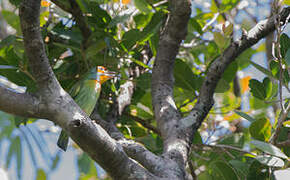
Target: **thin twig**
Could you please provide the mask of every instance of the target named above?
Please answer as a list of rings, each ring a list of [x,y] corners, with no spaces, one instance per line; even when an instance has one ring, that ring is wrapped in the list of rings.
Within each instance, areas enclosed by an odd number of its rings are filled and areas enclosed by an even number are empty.
[[[280,133],[281,129],[282,125],[283,127],[283,122],[287,119],[288,115],[288,114],[290,111],[290,104],[288,104],[288,106],[285,111],[286,112],[281,111],[281,114],[278,120],[277,127],[274,133],[270,139],[270,141],[272,144],[276,144],[278,142],[276,142]]]
[[[275,145],[278,147],[290,147],[290,139],[280,142],[279,142]]]
[[[148,129],[153,131],[155,133],[159,135],[161,135],[160,130],[155,127],[148,122],[142,119],[135,116],[133,116],[126,112],[124,112],[124,114],[135,121],[139,123],[144,127]]]
[[[201,146],[213,148],[217,148],[226,149],[238,151],[245,154],[251,154],[251,155],[255,156],[257,155],[253,153],[239,148],[237,147],[232,146],[228,145],[220,144],[213,145],[203,144],[198,144]]]
[[[198,179],[197,178],[197,174],[196,176],[193,165],[191,160],[189,160],[188,163],[191,175],[193,179],[194,180]]]
[[[276,40],[274,43],[275,46],[274,46],[277,53],[277,56],[273,50],[273,57],[274,57],[278,60],[279,64],[279,71],[280,69],[279,78],[279,94],[280,104],[282,111],[285,111],[283,104],[282,91],[283,74],[282,59],[280,44],[281,28],[280,24],[281,18],[279,14],[281,6],[280,2],[279,0],[275,0],[273,4],[273,9],[274,17],[278,17],[276,18],[275,19],[276,35]]]
[[[221,13],[215,13],[213,18],[202,28],[202,31],[204,31],[210,26],[214,23],[220,14]]]

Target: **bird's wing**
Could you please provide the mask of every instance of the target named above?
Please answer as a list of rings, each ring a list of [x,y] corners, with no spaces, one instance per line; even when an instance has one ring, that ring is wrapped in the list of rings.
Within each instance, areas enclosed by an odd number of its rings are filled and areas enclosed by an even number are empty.
[[[69,91],[70,96],[73,98],[75,98],[79,92],[84,80],[79,80],[81,81],[76,82]]]
[[[69,139],[69,138],[67,134],[64,130],[62,130],[57,142],[58,148],[59,146],[62,150],[66,151],[68,145]]]
[[[80,90],[84,85],[86,80],[88,80],[92,78],[91,76],[90,78],[91,74],[94,74],[97,78],[96,72],[97,74],[96,69],[97,68],[93,68],[83,76],[79,81],[75,83],[69,91],[69,95],[70,94],[72,98],[75,98],[78,94]]]

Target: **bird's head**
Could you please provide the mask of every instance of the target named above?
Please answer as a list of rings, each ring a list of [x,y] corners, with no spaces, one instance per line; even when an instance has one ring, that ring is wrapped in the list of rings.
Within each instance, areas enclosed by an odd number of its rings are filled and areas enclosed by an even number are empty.
[[[89,80],[95,80],[101,84],[102,84],[108,80],[116,76],[116,73],[112,71],[108,71],[105,67],[101,66],[97,66],[97,67],[92,69],[90,72],[89,76]]]
[[[102,84],[108,80],[116,76],[116,73],[112,71],[107,70],[105,67],[101,66],[97,66],[96,71],[97,69],[97,75],[96,80],[101,84]]]

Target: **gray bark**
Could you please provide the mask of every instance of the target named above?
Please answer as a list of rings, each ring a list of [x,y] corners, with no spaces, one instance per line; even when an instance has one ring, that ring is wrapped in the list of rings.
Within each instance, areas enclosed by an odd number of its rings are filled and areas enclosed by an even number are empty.
[[[38,90],[36,94],[18,93],[0,86],[0,109],[6,112],[21,116],[34,117],[48,119],[59,125],[68,132],[71,138],[115,179],[191,179],[185,169],[188,160],[189,148],[193,139],[193,134],[200,126],[214,104],[213,95],[217,84],[223,73],[230,63],[234,61],[237,56],[266,36],[275,30],[274,17],[260,22],[239,40],[231,43],[221,56],[210,65],[207,75],[200,90],[197,103],[188,116],[182,118],[175,105],[173,94],[173,73],[174,63],[181,42],[186,36],[187,23],[191,14],[190,1],[186,0],[170,0],[170,12],[161,33],[157,55],[152,74],[152,99],[155,117],[164,142],[164,151],[162,155],[158,156],[149,151],[141,145],[133,141],[125,139],[112,122],[103,120],[95,112],[91,117],[94,121],[89,118],[63,89],[56,78],[50,66],[44,47],[40,31],[39,22],[40,0],[23,0],[19,11],[26,53],[28,57],[33,76],[36,80]],[[284,9],[281,15],[282,24],[289,23],[285,21],[290,12],[290,7]],[[82,13],[75,13],[74,16],[82,16]],[[65,11],[67,7],[62,4]]]

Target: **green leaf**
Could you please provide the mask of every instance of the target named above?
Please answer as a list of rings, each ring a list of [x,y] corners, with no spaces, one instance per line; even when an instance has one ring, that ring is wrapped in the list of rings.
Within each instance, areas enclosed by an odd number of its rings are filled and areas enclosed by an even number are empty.
[[[289,139],[288,135],[290,131],[290,128],[288,127],[286,127],[282,126],[278,136],[277,141],[279,143],[285,141],[287,141]],[[290,154],[290,147],[288,146],[284,146],[282,148],[281,146],[281,150],[285,153],[285,156],[286,154],[289,158]]]
[[[181,59],[176,59],[175,62],[174,71],[175,85],[176,87],[180,87],[186,89],[190,91],[198,90],[200,88],[202,81],[202,79],[193,73],[193,72],[187,63]]]
[[[290,66],[290,48],[289,48],[286,53],[285,57],[285,61],[288,67]]]
[[[130,14],[124,14],[126,15],[118,16],[114,17],[109,24],[108,27],[109,28],[115,27],[117,24],[126,22],[131,16]]]
[[[76,0],[76,1],[82,12],[88,12],[88,6],[89,6],[86,1],[87,0]]]
[[[285,0],[283,1],[285,5],[290,5],[290,0]],[[286,171],[287,171],[287,170],[286,169]]]
[[[193,142],[191,143],[196,144],[202,144],[203,143],[202,138],[199,132],[197,130],[194,135]]]
[[[222,78],[228,82],[229,83],[231,83],[234,79],[236,75],[237,69],[238,71],[238,66],[237,62],[232,62],[226,69],[223,74],[222,77]]]
[[[245,138],[243,134],[241,133],[237,133],[233,134],[227,135],[221,139],[218,143],[219,144],[231,145],[233,146],[242,148],[243,147],[245,142]]]
[[[273,72],[271,72],[267,69],[257,64],[252,61],[249,62],[257,69],[266,75],[270,77],[271,77],[275,78],[272,73]]]
[[[20,34],[21,32],[20,22],[19,15],[18,17],[15,13],[5,10],[1,9],[3,10],[1,12],[3,16],[7,23],[17,31],[17,34]]]
[[[246,177],[247,173],[248,175],[249,169],[248,164],[239,160],[237,160],[233,159],[235,160],[230,160],[229,163],[239,174],[239,177]],[[240,178],[243,179],[245,178]]]
[[[252,144],[259,149],[264,152],[274,156],[280,157],[284,159],[288,159],[288,158],[280,149],[275,146],[271,144],[256,140],[252,140],[254,141],[251,141],[251,145]]]
[[[260,161],[254,160],[251,164],[249,170],[249,172],[246,179],[251,180],[257,180],[255,179],[263,180],[267,180],[269,176],[269,171],[265,170],[267,169],[267,166],[264,165],[259,162]]]
[[[97,42],[95,42],[90,46],[86,49],[86,55],[88,59],[91,58],[101,51],[105,48],[106,48],[106,43],[104,39],[102,39],[98,40]]]
[[[156,33],[149,39],[149,44],[153,54],[153,56],[156,56],[158,46],[159,42],[159,35],[160,34]]]
[[[265,77],[263,81],[263,84],[265,89],[266,95],[266,99],[270,98],[272,95],[273,85],[271,80],[267,77]]]
[[[122,39],[122,44],[121,44],[125,49],[129,51],[138,41],[141,35],[141,32],[137,29],[132,29],[128,31],[123,34]]]
[[[64,47],[68,46],[71,48],[76,49],[74,50],[80,49],[80,46],[82,42],[83,38],[78,28],[77,30],[74,25],[71,29],[69,29],[61,22],[59,22],[59,23],[55,25],[51,31],[52,34],[66,42],[68,42],[65,44],[54,42],[55,45],[60,45]]]
[[[228,26],[223,29],[223,31],[225,35],[225,36],[230,37],[233,32],[233,24],[230,23]]]
[[[223,93],[227,92],[230,88],[230,83],[224,79],[222,77],[219,81],[215,90],[216,93]]]
[[[91,1],[90,0],[88,7],[87,6],[88,12],[92,14],[92,16],[88,17],[88,22],[97,29],[102,28],[106,28],[109,24],[111,21],[111,16],[102,8],[100,6],[97,2]]]
[[[192,32],[196,31],[197,32],[201,35],[203,34],[202,28],[198,21],[194,18],[191,18],[188,23],[188,32]]]
[[[148,69],[152,69],[152,68],[141,61],[137,60],[138,59],[131,58],[132,61],[137,64],[143,67]]]
[[[147,107],[143,105],[143,106],[130,105],[129,107],[131,114],[131,115],[136,116],[137,116],[142,119],[146,120],[150,120],[153,119],[153,113],[149,110],[151,109],[144,108]]]
[[[240,1],[241,0],[222,0],[222,1],[219,8],[220,10],[220,11],[224,12],[229,10],[235,7]]]
[[[290,40],[287,34],[283,33],[280,38],[280,43],[281,47],[280,48],[282,57],[284,58],[286,54],[286,53],[290,47]]]
[[[267,107],[271,104],[267,104],[263,101],[265,100],[261,100],[253,96],[251,96],[250,99],[250,107],[254,109],[262,109]]]
[[[284,161],[281,159],[277,157],[269,155],[259,155],[254,159],[256,159],[262,164],[266,165],[270,167],[283,167],[284,165]]]
[[[283,124],[283,126],[288,127],[290,127],[290,120],[286,121],[284,121]]]
[[[22,41],[15,41],[13,44],[13,49],[15,54],[21,59],[23,59],[24,51],[24,46]]]
[[[14,120],[15,126],[19,128],[20,125],[22,124],[26,125],[26,124],[28,120],[28,118],[21,117],[17,116],[14,116]]]
[[[210,9],[213,13],[217,13],[219,11],[215,1],[216,0],[213,0],[211,1],[211,5]]]
[[[213,180],[213,177],[206,171],[204,171],[199,174],[198,175],[198,180]]]
[[[155,13],[154,14],[151,19],[149,23],[146,26],[141,33],[140,39],[137,41],[141,42],[145,42],[146,41],[155,34],[157,33],[161,26],[163,17],[164,17],[164,14],[161,12],[159,11]]]
[[[142,13],[135,15],[133,18],[136,24],[136,28],[139,29],[141,29],[145,27],[150,21],[152,19],[153,13],[145,14]]]
[[[91,160],[89,156],[85,153],[83,153],[79,156],[78,157],[78,168],[80,173],[88,174],[87,173],[89,172],[90,168],[90,164]]]
[[[249,82],[249,87],[251,88],[250,91],[254,97],[258,98],[259,99],[264,100],[266,98],[266,94],[263,83],[262,83],[255,79],[251,79]]]
[[[42,169],[38,169],[37,171],[36,180],[46,180],[46,172]]]
[[[22,152],[23,151],[21,141],[19,136],[17,136],[15,140],[16,145],[15,149],[16,148],[15,152],[16,151],[17,169],[17,175],[19,179],[22,177]]]
[[[139,142],[140,142],[145,145],[146,148],[154,153],[159,152],[160,152],[162,146],[160,146],[159,142],[160,140],[158,136],[154,136],[153,134],[148,134],[148,135],[141,137],[135,139]]]
[[[270,62],[270,68],[274,78],[279,79],[280,70],[279,67],[279,63],[273,60],[273,61]]]
[[[10,35],[5,38],[1,40],[0,45],[0,49],[4,47],[4,46],[8,46],[12,44],[16,41],[16,36],[12,35]]]
[[[146,0],[134,0],[134,3],[137,9],[139,9],[141,12],[146,13],[150,13],[152,9],[152,7],[148,4]]]
[[[141,89],[146,91],[146,90],[151,88],[151,77],[152,77],[151,73],[145,73],[141,75],[137,78],[136,83],[136,87],[140,88]]]
[[[283,75],[282,73],[283,81],[286,85],[290,82],[290,76],[287,69],[283,70]]]
[[[226,47],[228,43],[228,38],[227,38],[224,36],[219,32],[213,32],[214,36],[214,41],[222,52]]]
[[[220,161],[216,161],[212,163],[211,163],[210,167],[211,166],[213,170],[213,172],[215,179],[229,180],[233,180],[238,179],[238,177],[235,171],[228,163]]]
[[[256,139],[263,141],[268,141],[271,135],[271,125],[269,119],[265,118],[260,118],[252,123],[249,128],[251,136]]]
[[[49,15],[49,11],[45,11],[41,13],[39,18],[40,20],[40,27],[41,27],[46,24],[46,19],[48,19]]]
[[[256,53],[257,51],[251,48],[250,48],[246,50],[240,55],[236,58],[236,59],[237,64],[238,62],[239,70],[241,70],[249,66],[250,64],[252,55]]]
[[[256,119],[241,111],[235,110],[234,111],[235,113],[249,121],[252,122],[256,121]]]

